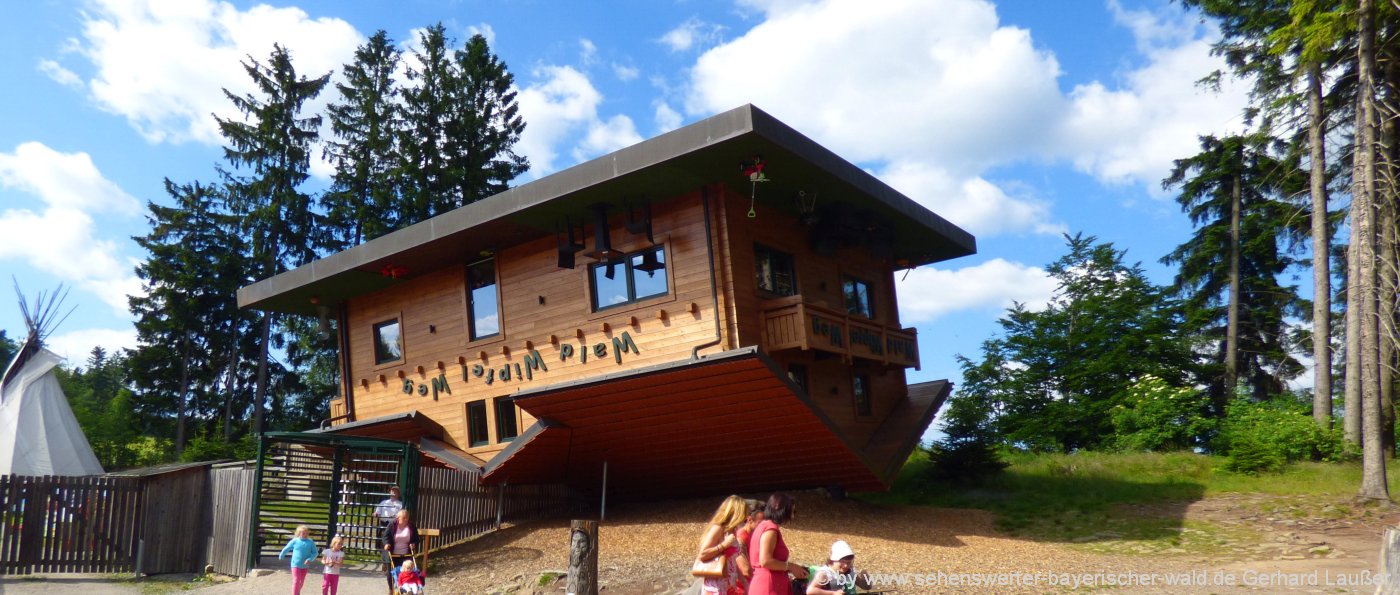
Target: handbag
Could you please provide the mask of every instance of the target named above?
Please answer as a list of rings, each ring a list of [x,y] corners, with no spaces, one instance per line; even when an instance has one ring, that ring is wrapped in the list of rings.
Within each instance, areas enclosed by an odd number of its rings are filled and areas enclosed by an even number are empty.
[[[725,576],[725,556],[722,554],[717,556],[708,562],[702,561],[698,558],[694,561],[691,571],[692,576],[703,578],[720,578]]]

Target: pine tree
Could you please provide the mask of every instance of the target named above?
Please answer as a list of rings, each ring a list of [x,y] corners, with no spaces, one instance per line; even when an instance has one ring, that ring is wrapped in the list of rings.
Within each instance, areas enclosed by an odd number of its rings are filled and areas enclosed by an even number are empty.
[[[316,247],[326,245],[324,225],[308,194],[300,189],[309,174],[310,145],[316,140],[321,116],[301,116],[304,105],[319,94],[329,81],[329,73],[313,79],[297,76],[290,54],[277,44],[265,66],[251,57],[243,66],[258,88],[258,95],[239,96],[225,90],[225,94],[247,121],[218,118],[219,128],[225,140],[225,158],[234,170],[224,172],[232,210],[241,217],[243,235],[251,248],[250,261],[256,278],[267,278],[313,260],[317,255]],[[256,364],[258,370],[253,398],[254,430],[261,431],[266,428],[265,408],[269,390],[269,356],[276,316],[265,312],[260,323]]]
[[[1170,176],[1163,183],[1164,188],[1181,187],[1178,201],[1197,228],[1192,238],[1161,259],[1164,263],[1180,265],[1173,287],[1185,300],[1187,323],[1191,329],[1219,339],[1218,367],[1204,379],[1219,415],[1236,389],[1236,381],[1246,382],[1256,400],[1282,392],[1286,380],[1300,374],[1300,365],[1287,350],[1285,317],[1300,314],[1295,288],[1281,285],[1278,278],[1293,262],[1280,245],[1292,231],[1287,226],[1292,209],[1278,198],[1298,189],[1302,179],[1296,163],[1273,155],[1272,139],[1261,133],[1245,137],[1201,137],[1202,153],[1177,161]]]
[[[399,224],[404,227],[449,210],[456,202],[452,197],[458,190],[456,180],[451,176],[446,154],[450,122],[452,118],[451,91],[455,77],[444,25],[438,23],[422,32],[419,39],[421,48],[413,53],[407,75],[413,84],[402,91],[404,126],[400,144],[404,185]]]
[[[483,35],[473,35],[462,48],[448,53],[451,42],[440,22],[420,34],[421,50],[414,53],[407,76],[414,84],[403,91],[405,130],[401,142],[405,190],[403,225],[413,224],[508,189],[510,181],[528,169],[528,161],[513,151],[526,124],[520,116],[512,76],[499,58],[492,53]]]
[[[481,34],[471,36],[463,48],[455,52],[456,75],[450,92],[453,108],[446,148],[447,162],[458,184],[457,206],[468,204],[507,190],[511,180],[528,170],[528,160],[514,153],[513,148],[525,127],[517,105],[512,75],[501,60],[491,52],[486,40]]]
[[[145,291],[130,300],[139,344],[131,355],[133,384],[141,391],[136,404],[150,415],[174,414],[175,420],[174,442],[177,456],[190,434],[187,419],[214,419],[218,415],[216,382],[223,354],[235,348],[231,335],[246,331],[247,316],[236,308],[235,292],[246,281],[242,245],[233,219],[218,209],[223,200],[209,188],[198,183],[179,185],[168,180],[164,181],[173,206],[148,203],[151,232],[134,240],[151,255],[136,270]]]
[[[396,86],[394,75],[400,60],[400,54],[384,31],[380,30],[356,50],[354,62],[343,67],[344,83],[336,83],[340,98],[328,107],[328,117],[336,140],[328,143],[325,155],[337,166],[332,187],[323,199],[327,213],[326,225],[333,231],[328,248],[333,251],[355,245],[398,228],[403,217],[399,200],[401,194],[399,142],[403,134],[403,122],[397,102],[400,90]]]

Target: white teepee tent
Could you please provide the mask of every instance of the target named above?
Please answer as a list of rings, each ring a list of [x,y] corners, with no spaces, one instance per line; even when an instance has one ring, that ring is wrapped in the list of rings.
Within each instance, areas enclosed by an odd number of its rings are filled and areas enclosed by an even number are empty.
[[[53,371],[62,358],[41,346],[53,321],[54,307],[62,300],[59,295],[45,303],[42,293],[33,314],[21,298],[21,305],[29,331],[17,354],[0,377],[0,475],[40,475],[75,476],[103,474],[102,469],[72,411]]]

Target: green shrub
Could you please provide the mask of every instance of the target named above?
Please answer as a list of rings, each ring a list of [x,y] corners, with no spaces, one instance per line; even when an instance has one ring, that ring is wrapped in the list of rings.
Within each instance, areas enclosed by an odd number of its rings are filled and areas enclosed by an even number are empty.
[[[1279,471],[1289,462],[1280,450],[1262,442],[1252,434],[1243,434],[1236,439],[1226,459],[1225,469],[1232,472],[1254,475],[1264,473],[1271,473]]]
[[[1204,415],[1208,402],[1208,396],[1196,389],[1185,387],[1173,387],[1160,378],[1148,374],[1118,395],[1119,404],[1112,409],[1110,414],[1114,430],[1113,444],[1117,449],[1127,451],[1175,451],[1191,449],[1204,443],[1215,431],[1215,421]]]
[[[1215,451],[1228,456],[1227,468],[1238,467],[1241,472],[1254,473],[1278,470],[1285,464],[1305,460],[1340,461],[1356,458],[1355,448],[1345,441],[1339,429],[1321,429],[1312,418],[1309,406],[1288,394],[1263,401],[1255,402],[1245,398],[1237,398],[1227,406],[1227,413],[1220,432],[1213,445]]]
[[[225,442],[222,437],[216,438],[197,436],[188,442],[181,454],[180,460],[186,462],[208,461],[225,459],[242,460],[253,459],[256,455],[256,440],[251,434],[236,442]]]
[[[990,478],[999,474],[1010,465],[1001,458],[996,448],[990,441],[970,439],[935,443],[926,450],[931,464],[929,468],[929,478],[935,481],[970,484],[979,484]]]

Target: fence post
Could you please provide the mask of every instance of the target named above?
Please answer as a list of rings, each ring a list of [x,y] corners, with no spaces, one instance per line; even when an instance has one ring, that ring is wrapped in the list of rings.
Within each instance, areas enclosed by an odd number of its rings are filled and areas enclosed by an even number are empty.
[[[262,474],[266,452],[266,441],[264,435],[260,432],[258,436],[257,458],[254,476],[252,496],[252,503],[250,515],[247,559],[249,570],[259,566],[261,546],[258,542],[259,521]]]
[[[566,591],[567,595],[598,595],[597,573],[598,535],[599,521],[583,520],[571,520],[569,565]]]
[[[504,500],[506,496],[505,487],[508,486],[508,480],[502,484],[495,486],[497,510],[496,509],[495,529],[498,530],[502,527],[504,504]]]

